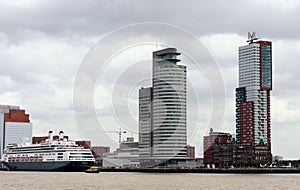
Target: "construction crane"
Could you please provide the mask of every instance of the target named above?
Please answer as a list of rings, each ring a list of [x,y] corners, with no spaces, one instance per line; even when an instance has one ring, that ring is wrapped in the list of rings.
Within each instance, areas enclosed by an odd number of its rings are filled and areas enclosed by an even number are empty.
[[[105,131],[108,133],[117,133],[119,137],[119,143],[121,143],[121,139],[122,133],[126,133],[126,131],[125,131],[120,128],[119,131]]]

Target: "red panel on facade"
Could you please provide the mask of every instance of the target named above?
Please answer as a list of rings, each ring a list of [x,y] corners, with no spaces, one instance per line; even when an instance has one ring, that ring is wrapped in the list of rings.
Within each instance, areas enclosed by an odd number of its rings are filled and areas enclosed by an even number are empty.
[[[4,123],[3,134],[5,134],[6,130],[6,128],[5,123],[8,122],[17,122],[30,123],[29,116],[29,114],[25,114],[25,110],[22,110],[10,109],[8,113],[4,113]],[[3,138],[3,145],[5,145],[5,138]]]
[[[216,144],[225,144],[231,141],[232,136],[230,134],[226,133],[213,132],[212,134],[211,132],[209,136],[204,136],[203,139],[203,146],[204,150],[203,161],[205,163],[213,163],[214,161],[214,154],[212,150],[211,149],[212,146]]]
[[[195,147],[193,146],[187,146],[187,157],[191,158],[195,158]]]
[[[203,139],[203,147],[204,149],[203,162],[208,163],[212,163],[213,161],[213,155],[210,149],[210,147],[214,142],[214,138],[213,140],[212,136],[204,136]]]
[[[240,138],[241,146],[250,147],[254,146],[254,103],[252,102],[244,102],[240,104],[241,125],[241,136]]]
[[[110,151],[110,147],[98,146],[94,146],[93,148],[92,146],[92,151],[93,155],[99,157],[103,156],[104,153],[109,153]]]
[[[4,123],[7,122],[24,122],[28,123],[30,122],[29,118],[29,114],[25,114],[25,110],[15,110],[11,109],[10,111],[9,109],[9,113],[4,113]]]
[[[81,140],[83,141],[75,141],[76,144],[85,148],[90,149],[91,149],[91,141],[85,140]]]

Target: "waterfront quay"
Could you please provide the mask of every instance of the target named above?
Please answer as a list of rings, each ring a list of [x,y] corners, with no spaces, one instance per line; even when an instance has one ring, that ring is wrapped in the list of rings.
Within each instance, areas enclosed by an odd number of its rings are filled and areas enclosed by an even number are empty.
[[[209,173],[230,174],[300,174],[300,169],[298,168],[237,168],[221,169],[215,168],[217,169],[207,168],[187,169],[164,168],[104,168],[100,170],[102,171],[100,172],[131,172],[152,173]]]

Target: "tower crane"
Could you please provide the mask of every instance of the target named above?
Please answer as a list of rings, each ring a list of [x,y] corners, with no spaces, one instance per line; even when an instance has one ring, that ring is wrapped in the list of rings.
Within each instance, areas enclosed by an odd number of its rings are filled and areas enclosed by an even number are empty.
[[[108,133],[117,133],[119,137],[119,143],[121,143],[121,139],[122,133],[126,133],[126,131],[121,129],[120,127],[119,131],[105,131]]]

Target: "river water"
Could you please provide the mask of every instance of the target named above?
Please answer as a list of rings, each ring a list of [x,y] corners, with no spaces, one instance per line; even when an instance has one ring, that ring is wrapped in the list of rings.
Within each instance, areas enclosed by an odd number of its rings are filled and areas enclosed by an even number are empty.
[[[194,189],[229,190],[243,189],[248,190],[264,190],[289,189],[300,190],[300,174],[216,174],[169,174],[137,173],[107,173],[105,172],[97,174],[77,173],[42,172],[14,172],[0,171],[0,190],[72,190],[78,190],[103,189],[107,190],[111,189],[140,190],[168,190],[185,189],[190,190]]]

